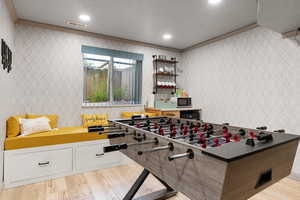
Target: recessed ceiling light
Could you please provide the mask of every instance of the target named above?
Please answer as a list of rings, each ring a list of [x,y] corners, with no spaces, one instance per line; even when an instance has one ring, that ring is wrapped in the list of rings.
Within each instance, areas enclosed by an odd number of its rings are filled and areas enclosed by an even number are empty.
[[[163,39],[168,40],[169,40],[173,37],[172,36],[171,34],[164,34],[163,37]]]
[[[84,15],[80,15],[79,18],[81,21],[86,22],[90,21],[91,20],[90,16],[86,15],[82,14]]]
[[[216,5],[220,3],[221,3],[222,0],[208,0],[209,4]]]

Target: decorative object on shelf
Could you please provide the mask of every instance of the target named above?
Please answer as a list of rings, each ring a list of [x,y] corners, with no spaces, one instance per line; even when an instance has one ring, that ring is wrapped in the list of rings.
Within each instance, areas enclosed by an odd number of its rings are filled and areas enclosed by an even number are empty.
[[[12,60],[12,53],[10,49],[7,45],[3,39],[1,39],[1,52],[2,60],[1,62],[3,66],[4,71],[5,70],[7,70],[8,74],[11,70]]]
[[[174,95],[176,92],[176,76],[177,78],[176,70],[176,66],[177,62],[175,57],[173,57],[168,60],[166,56],[158,55],[153,55],[154,74],[153,89],[153,94],[163,93],[161,89],[167,89],[171,90],[171,95]]]
[[[166,60],[167,59],[165,55],[159,55],[158,58],[162,60]]]

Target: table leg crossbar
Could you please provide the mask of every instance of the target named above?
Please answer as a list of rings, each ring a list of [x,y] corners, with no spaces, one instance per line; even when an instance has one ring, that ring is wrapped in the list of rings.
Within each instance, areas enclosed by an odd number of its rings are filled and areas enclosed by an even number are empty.
[[[177,193],[176,191],[172,189],[169,185],[162,180],[156,176],[154,174],[154,177],[160,181],[166,188],[149,194],[133,199],[135,195],[142,185],[150,173],[150,171],[146,169],[145,168],[133,185],[126,195],[123,199],[124,200],[165,200],[171,197],[176,195]]]

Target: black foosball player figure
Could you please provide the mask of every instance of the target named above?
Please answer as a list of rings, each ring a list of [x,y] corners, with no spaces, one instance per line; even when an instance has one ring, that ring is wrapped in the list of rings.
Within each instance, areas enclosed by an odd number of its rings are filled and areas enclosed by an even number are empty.
[[[180,128],[181,132],[182,132],[184,128],[184,124],[182,123],[181,122]]]
[[[192,130],[190,130],[189,137],[189,141],[193,141],[195,136],[194,131]]]
[[[189,127],[191,129],[195,128],[194,127],[194,123],[192,121]]]
[[[239,129],[238,134],[243,137],[246,135],[246,131],[243,129]]]

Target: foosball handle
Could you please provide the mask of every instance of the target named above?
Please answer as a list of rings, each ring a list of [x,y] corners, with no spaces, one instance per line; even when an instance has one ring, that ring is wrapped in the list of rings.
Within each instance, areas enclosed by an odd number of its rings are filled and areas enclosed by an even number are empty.
[[[267,130],[267,126],[263,126],[259,127],[256,127],[256,129],[261,130]]]
[[[124,143],[120,144],[112,145],[104,147],[104,153],[112,152],[117,151],[124,149],[127,149],[128,147],[128,145]]]
[[[283,129],[278,129],[280,130],[275,130],[272,132],[281,133],[285,133],[285,130]]]
[[[104,127],[100,126],[91,126],[89,127],[88,128],[88,132],[95,132],[104,131]]]
[[[114,133],[112,134],[108,134],[107,137],[109,139],[117,138],[121,137],[125,137],[127,135],[124,133]]]

